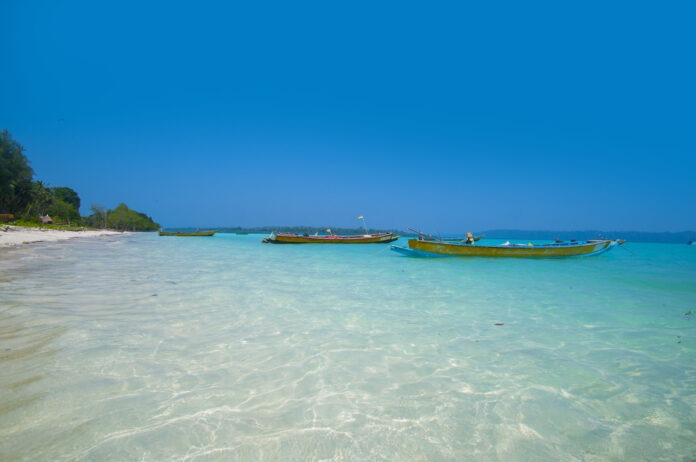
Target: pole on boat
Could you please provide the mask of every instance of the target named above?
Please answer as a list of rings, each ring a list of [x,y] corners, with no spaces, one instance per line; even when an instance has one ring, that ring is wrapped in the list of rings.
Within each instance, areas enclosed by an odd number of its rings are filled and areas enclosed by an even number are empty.
[[[412,228],[408,227],[407,229],[414,232],[420,237],[425,237],[429,238],[433,240],[439,241],[443,241],[443,239],[438,238],[432,235],[416,230]]]
[[[363,229],[364,229],[366,235],[368,233],[367,228],[365,222],[364,216],[361,215],[357,217],[357,219],[362,220],[363,225]]]

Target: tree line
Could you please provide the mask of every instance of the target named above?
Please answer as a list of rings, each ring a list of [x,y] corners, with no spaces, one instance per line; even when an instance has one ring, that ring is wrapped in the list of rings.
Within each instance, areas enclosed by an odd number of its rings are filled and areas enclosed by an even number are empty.
[[[8,219],[10,215],[20,223],[31,225],[42,224],[42,217],[50,217],[53,222],[78,227],[82,226],[120,230],[151,231],[158,229],[160,225],[144,214],[128,208],[123,202],[111,211],[100,205],[90,206],[91,215],[81,216],[79,212],[81,203],[78,193],[69,187],[50,187],[41,181],[35,180],[33,171],[21,145],[20,145],[5,128],[0,134],[0,214]]]

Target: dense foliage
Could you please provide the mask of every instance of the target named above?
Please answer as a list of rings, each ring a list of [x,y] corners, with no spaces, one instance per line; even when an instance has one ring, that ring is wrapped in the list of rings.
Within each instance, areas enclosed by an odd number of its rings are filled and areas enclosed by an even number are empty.
[[[126,204],[121,203],[113,210],[106,210],[102,207],[98,206],[93,206],[93,215],[86,218],[95,227],[101,227],[105,222],[105,227],[112,229],[130,231],[153,231],[158,229],[160,225],[156,223],[148,216],[130,209]]]
[[[32,224],[41,224],[41,217],[49,216],[54,223],[81,226],[104,227],[121,230],[148,231],[155,230],[160,226],[148,216],[130,209],[124,204],[120,204],[115,210],[107,210],[100,206],[91,206],[93,214],[87,217],[81,217],[79,211],[82,202],[77,192],[68,187],[49,187],[42,182],[33,180],[33,171],[21,145],[13,139],[6,129],[0,132],[0,214],[11,214],[24,223]]]
[[[80,199],[78,195],[75,191],[70,188],[66,187],[52,187],[51,190],[55,198],[64,202],[72,206],[75,210],[79,210],[81,203]]]
[[[28,159],[23,155],[24,148],[15,141],[6,129],[0,133],[0,213],[11,213],[15,214],[26,209],[31,200],[32,192],[32,183],[33,171],[29,164]]]

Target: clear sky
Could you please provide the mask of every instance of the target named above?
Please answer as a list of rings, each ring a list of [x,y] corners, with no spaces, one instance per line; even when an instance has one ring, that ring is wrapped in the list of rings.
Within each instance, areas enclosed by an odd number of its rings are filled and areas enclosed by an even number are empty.
[[[93,203],[112,208],[122,201],[168,227],[262,226],[267,225],[360,226],[357,215],[364,215],[368,226],[449,233],[493,229],[685,231],[696,227],[696,2],[370,2],[56,1],[0,0],[0,122],[25,149],[38,180],[78,191],[86,214]]]

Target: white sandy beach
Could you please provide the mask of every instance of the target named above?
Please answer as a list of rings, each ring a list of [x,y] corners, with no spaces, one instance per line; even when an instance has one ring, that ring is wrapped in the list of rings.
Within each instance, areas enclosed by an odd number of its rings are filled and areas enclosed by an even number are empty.
[[[98,237],[107,235],[122,234],[122,232],[106,230],[92,230],[72,231],[49,229],[33,228],[29,228],[13,226],[2,226],[0,229],[0,248],[7,247],[13,247],[25,244],[40,242],[50,242],[70,239],[74,238],[93,237]]]

